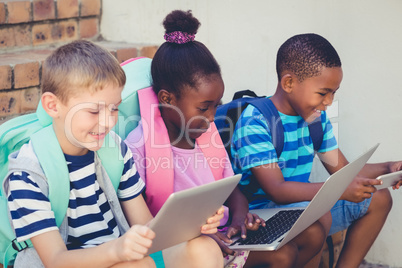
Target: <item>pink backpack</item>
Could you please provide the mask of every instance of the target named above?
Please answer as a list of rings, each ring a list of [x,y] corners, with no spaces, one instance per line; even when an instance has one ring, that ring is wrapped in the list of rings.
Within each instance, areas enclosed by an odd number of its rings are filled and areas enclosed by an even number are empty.
[[[145,153],[147,160],[159,158],[164,159],[169,159],[173,162],[172,151],[168,134],[165,124],[161,116],[158,106],[158,98],[150,86],[138,91],[140,109],[145,144]],[[174,192],[173,183],[174,178],[173,165],[168,165],[170,168],[161,168],[160,165],[156,165],[157,161],[147,161],[146,166],[147,166],[146,173],[147,178],[146,193],[146,201],[151,212],[155,216],[170,194]],[[201,135],[196,141],[198,145],[201,149],[212,171],[215,181],[223,178],[223,167],[212,160],[226,158],[226,152],[218,131],[214,123],[211,123],[208,131]]]

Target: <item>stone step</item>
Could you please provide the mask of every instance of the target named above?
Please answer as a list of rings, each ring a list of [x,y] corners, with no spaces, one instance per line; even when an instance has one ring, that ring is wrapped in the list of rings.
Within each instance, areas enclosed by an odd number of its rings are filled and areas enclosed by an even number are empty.
[[[52,45],[52,47],[32,49],[23,51],[0,54],[0,124],[5,121],[13,117],[23,114],[33,112],[36,108],[39,101],[41,90],[40,92],[42,64],[47,56],[57,47]],[[96,41],[94,42],[106,48],[121,62],[134,57],[143,56],[152,58],[157,49],[157,46],[149,45],[132,44],[126,43],[106,41]]]

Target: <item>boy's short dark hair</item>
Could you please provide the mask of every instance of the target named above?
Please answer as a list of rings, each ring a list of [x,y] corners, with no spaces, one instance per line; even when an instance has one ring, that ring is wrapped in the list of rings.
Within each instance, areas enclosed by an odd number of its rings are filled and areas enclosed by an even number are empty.
[[[277,56],[276,69],[278,78],[280,81],[284,71],[290,71],[295,74],[300,82],[307,78],[314,77],[320,74],[323,67],[341,67],[341,61],[338,54],[335,49],[328,40],[321,36],[316,34],[309,33],[305,34],[296,35],[290,38],[282,44],[278,51]]]
[[[120,87],[124,86],[126,81],[126,77],[124,72],[116,58],[107,50],[87,40],[78,40],[62,46],[57,49],[45,60],[42,76],[42,92],[50,92],[56,95],[62,102],[66,102],[71,96],[75,94],[77,89],[87,89],[91,91],[95,91],[100,90],[107,85],[112,85]]]

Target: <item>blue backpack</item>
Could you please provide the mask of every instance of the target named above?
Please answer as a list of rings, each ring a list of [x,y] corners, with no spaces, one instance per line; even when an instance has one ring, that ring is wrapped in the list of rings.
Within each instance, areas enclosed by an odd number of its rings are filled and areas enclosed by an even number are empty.
[[[0,125],[0,181],[2,185],[8,170],[8,155],[18,150],[26,143],[32,140],[32,145],[48,181],[49,189],[49,199],[54,212],[57,225],[60,226],[66,214],[69,198],[69,175],[64,156],[52,127],[52,119],[44,110],[40,102],[35,113],[20,116],[12,119]],[[137,90],[151,86],[150,71],[151,59],[147,58],[131,59],[123,63],[122,67],[126,74],[127,78],[126,84],[122,93],[122,102],[119,108],[119,121],[113,130],[124,140],[128,133],[136,127],[139,121],[139,110]],[[0,200],[0,262],[5,267],[12,265],[18,252],[33,245],[30,241],[18,243],[9,221],[7,202],[3,187],[1,187]],[[105,169],[112,181],[113,186],[117,191],[124,166],[123,160],[117,155],[121,155],[120,146],[116,146],[113,137],[107,135],[101,149],[97,151],[99,158],[108,160],[102,162]]]
[[[284,132],[282,123],[278,111],[270,99],[263,96],[257,96],[252,90],[243,90],[235,93],[231,102],[218,106],[215,116],[215,123],[230,159],[232,162],[231,147],[231,141],[236,124],[240,116],[245,109],[250,104],[257,108],[264,117],[271,131],[272,141],[278,157],[279,158],[283,150],[284,142]],[[322,143],[324,134],[321,122],[321,118],[317,118],[316,120],[308,125],[309,131],[312,139],[314,150],[317,151],[320,147]]]

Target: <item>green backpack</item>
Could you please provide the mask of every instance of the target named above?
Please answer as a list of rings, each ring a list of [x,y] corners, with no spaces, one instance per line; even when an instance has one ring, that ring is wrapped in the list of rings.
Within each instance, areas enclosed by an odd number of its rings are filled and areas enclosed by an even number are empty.
[[[35,113],[20,116],[12,119],[0,125],[0,181],[2,185],[8,170],[8,156],[21,148],[23,144],[32,141],[32,145],[48,181],[49,189],[49,199],[54,212],[57,225],[60,226],[66,214],[69,198],[69,175],[64,156],[52,127],[51,117],[45,112],[40,102]],[[114,131],[124,140],[129,132],[137,126],[140,119],[138,100],[136,91],[151,86],[150,72],[151,58],[135,58],[122,63],[122,67],[126,73],[127,79],[122,95],[122,102],[119,107],[119,119]],[[7,202],[3,187],[1,187],[0,200],[0,263],[5,266],[12,265],[18,252],[32,245],[30,241],[18,243],[9,221]],[[108,159],[102,162],[104,167],[112,181],[113,186],[117,191],[124,165],[121,157],[117,157],[120,153],[120,146],[116,146],[113,137],[107,135],[101,149],[96,152],[101,159]]]

